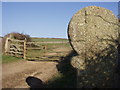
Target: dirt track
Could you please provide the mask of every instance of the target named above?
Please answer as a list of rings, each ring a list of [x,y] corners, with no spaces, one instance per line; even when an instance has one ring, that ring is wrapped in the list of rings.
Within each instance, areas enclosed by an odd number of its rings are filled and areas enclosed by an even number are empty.
[[[59,63],[55,62],[52,62],[48,61],[50,62],[38,61],[30,61],[20,60],[20,61],[12,63],[7,64],[3,64],[2,67],[2,88],[29,88],[29,86],[26,82],[26,78],[29,78],[27,77],[32,76],[41,80],[44,82],[45,82],[51,78],[58,73],[57,67],[55,66]],[[68,54],[71,50],[71,48],[69,47],[58,47],[60,48],[55,49],[53,53],[46,53],[46,55],[51,56],[56,56],[58,51],[61,52],[62,55],[64,55]]]
[[[27,61],[18,61],[20,62],[16,62],[8,64],[3,64],[2,69],[3,67],[2,71],[3,69],[2,73],[3,71],[2,76],[2,88],[28,88],[29,86],[26,82],[26,78],[30,76],[36,77],[43,81],[44,82],[45,82],[52,77],[57,73],[57,69],[56,66],[57,62],[43,62]]]

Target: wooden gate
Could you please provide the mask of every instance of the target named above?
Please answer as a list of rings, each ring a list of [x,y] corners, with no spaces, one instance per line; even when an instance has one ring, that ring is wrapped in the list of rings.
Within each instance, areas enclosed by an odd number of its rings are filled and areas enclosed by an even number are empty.
[[[35,42],[37,41],[31,42],[27,42],[26,38],[25,40],[19,40],[8,38],[7,38],[5,42],[5,54],[17,57],[20,57],[26,60],[47,60],[52,61],[50,60],[54,61],[53,60],[55,61],[56,59],[60,59],[60,56],[52,56],[46,55],[46,53],[48,54],[50,50],[52,53],[52,49],[54,49],[54,44],[58,44],[58,46],[60,42],[60,44],[66,43],[65,44],[69,43],[67,41],[63,41],[61,42],[59,41],[55,42],[57,41],[53,42],[45,42],[47,41],[41,42]]]
[[[5,45],[4,49],[5,47],[5,54],[8,55],[14,56],[17,57],[21,57],[25,59],[26,59],[26,39],[24,40],[17,40],[9,38],[6,38]]]
[[[4,49],[5,47],[5,54],[8,55],[14,56],[17,57],[22,57],[20,58],[31,60],[32,59],[40,59],[41,56],[38,56],[41,54],[39,53],[42,49],[42,52],[44,49],[45,51],[47,47],[46,46],[46,45],[40,43],[42,42],[27,42],[25,38],[25,40],[17,40],[9,38],[6,38],[5,45]],[[37,53],[36,57],[34,54]],[[30,53],[33,52],[32,54]],[[35,58],[33,57],[35,56]]]
[[[44,54],[47,49],[47,46],[44,44],[40,42],[27,42],[26,45],[26,54],[25,52],[26,56],[25,54],[27,60],[43,60],[43,55],[44,57],[43,52]]]

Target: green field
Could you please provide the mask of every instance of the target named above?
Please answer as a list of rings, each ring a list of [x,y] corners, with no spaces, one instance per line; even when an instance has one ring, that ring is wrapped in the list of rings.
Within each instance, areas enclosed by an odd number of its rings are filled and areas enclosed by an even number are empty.
[[[68,39],[55,38],[32,38],[32,41],[39,42],[44,42],[45,41],[50,42],[53,41],[51,42],[60,41],[68,41]]]

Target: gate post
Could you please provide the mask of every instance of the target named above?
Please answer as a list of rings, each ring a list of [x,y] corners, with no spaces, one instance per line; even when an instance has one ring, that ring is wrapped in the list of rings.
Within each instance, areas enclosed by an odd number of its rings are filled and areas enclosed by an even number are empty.
[[[24,55],[23,57],[26,61],[26,43],[27,41],[25,37],[24,44],[24,52],[23,56]]]
[[[5,45],[4,50],[5,48],[5,53],[6,55],[9,51],[9,47],[10,49],[9,44],[9,38],[6,38]]]

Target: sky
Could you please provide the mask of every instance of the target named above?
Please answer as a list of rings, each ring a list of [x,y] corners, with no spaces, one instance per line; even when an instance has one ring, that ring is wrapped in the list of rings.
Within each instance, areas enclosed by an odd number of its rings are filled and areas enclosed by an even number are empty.
[[[0,36],[3,36],[11,32],[16,32],[30,35],[32,37],[36,37],[53,38],[68,38],[67,33],[68,24],[73,15],[79,10],[87,6],[98,6],[103,7],[112,11],[116,15],[118,15],[118,2],[2,2],[2,33],[0,33]]]
[[[0,0],[3,2],[119,2],[119,0]]]
[[[2,36],[2,3],[0,1],[0,36]]]

